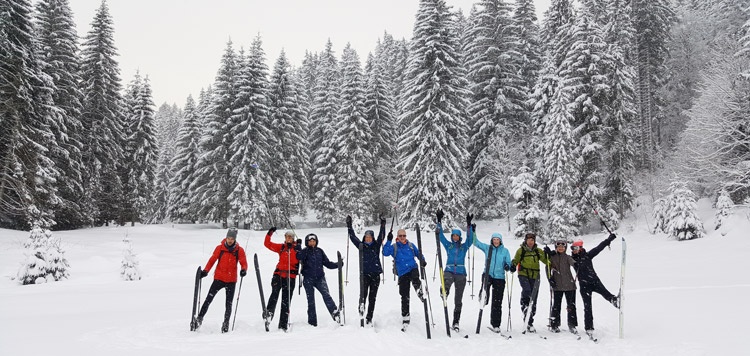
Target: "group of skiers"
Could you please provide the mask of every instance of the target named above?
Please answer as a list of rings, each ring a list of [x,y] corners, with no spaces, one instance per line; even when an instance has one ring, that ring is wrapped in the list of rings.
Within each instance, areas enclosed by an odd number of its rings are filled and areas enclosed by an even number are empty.
[[[467,281],[466,257],[472,244],[486,255],[482,279],[482,290],[485,294],[484,304],[490,303],[490,330],[500,334],[503,295],[506,288],[506,280],[516,272],[522,289],[520,301],[526,332],[535,333],[534,320],[543,267],[548,280],[552,300],[548,327],[553,332],[560,332],[561,299],[566,298],[567,326],[571,332],[577,333],[576,284],[577,279],[584,305],[584,325],[587,335],[593,332],[592,292],[597,292],[619,309],[620,299],[605,288],[593,268],[592,259],[617,237],[613,234],[589,251],[584,248],[582,240],[574,241],[571,247],[571,254],[567,254],[568,241],[562,240],[556,241],[554,251],[546,246],[542,249],[537,245],[535,233],[527,233],[512,259],[503,242],[503,237],[498,231],[491,235],[489,245],[478,240],[472,215],[466,214],[467,238],[464,242],[461,229],[452,229],[450,239],[445,237],[442,224],[443,211],[436,212],[436,232],[446,253],[446,265],[441,274],[446,297],[455,285],[452,330],[459,331],[464,291]],[[320,247],[318,237],[311,233],[306,236],[303,244],[293,231],[286,231],[283,244],[270,241],[277,228],[271,227],[265,237],[264,246],[280,256],[271,280],[272,291],[263,315],[267,328],[274,315],[279,294],[281,298],[278,328],[287,332],[289,325],[289,310],[296,279],[300,269],[308,303],[308,324],[318,326],[314,290],[319,291],[333,320],[341,324],[341,316],[329,291],[323,268],[338,269],[344,262],[332,262]],[[361,283],[358,311],[364,317],[366,325],[371,325],[383,267],[380,260],[381,248],[383,256],[392,256],[401,302],[402,331],[410,324],[410,287],[414,288],[420,301],[425,301],[419,270],[420,264],[423,268],[428,264],[420,250],[408,240],[406,229],[398,229],[395,243],[392,230],[386,235],[386,220],[381,217],[377,239],[372,230],[367,230],[360,241],[352,226],[352,218],[347,215],[346,222],[349,239],[360,252]],[[214,279],[196,320],[199,327],[217,291],[226,288],[226,304],[222,333],[228,330],[239,263],[241,277],[246,276],[247,266],[245,250],[236,243],[237,229],[230,227],[224,240],[214,250],[201,274],[204,278],[216,263]]]

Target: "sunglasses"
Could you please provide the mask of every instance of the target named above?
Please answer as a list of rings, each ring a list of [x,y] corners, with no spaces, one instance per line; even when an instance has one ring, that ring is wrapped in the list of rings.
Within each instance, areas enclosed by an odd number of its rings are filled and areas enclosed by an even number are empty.
[[[556,246],[559,247],[561,246],[564,247],[568,244],[565,243],[556,243]]]
[[[581,248],[578,246],[572,246],[571,249],[574,250],[578,250]]]
[[[408,235],[404,234],[398,234],[397,237],[405,237]]]

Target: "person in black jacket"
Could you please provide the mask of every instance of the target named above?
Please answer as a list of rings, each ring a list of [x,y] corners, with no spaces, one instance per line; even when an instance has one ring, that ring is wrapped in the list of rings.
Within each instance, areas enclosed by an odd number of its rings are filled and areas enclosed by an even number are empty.
[[[571,248],[572,252],[572,256],[575,261],[574,267],[576,271],[580,287],[580,292],[584,305],[584,326],[587,334],[591,334],[594,329],[593,321],[592,298],[592,293],[595,292],[600,294],[617,308],[619,308],[619,296],[615,296],[606,289],[600,280],[593,267],[592,259],[597,255],[616,238],[616,234],[610,234],[608,238],[589,251],[584,250],[582,240],[578,240],[573,243]]]
[[[322,249],[317,246],[318,240],[317,235],[310,233],[305,238],[305,248],[297,252],[297,257],[302,266],[301,274],[304,276],[303,285],[305,289],[308,303],[308,323],[313,326],[317,326],[317,319],[315,303],[314,290],[318,289],[331,316],[337,323],[341,324],[341,319],[334,301],[329,292],[323,269],[324,266],[330,269],[335,269],[339,267],[338,263],[330,261]]]
[[[356,236],[352,226],[352,220],[351,216],[347,216],[346,221],[349,237],[353,244],[360,250],[363,269],[361,272],[361,283],[359,305],[359,311],[360,315],[364,314],[365,304],[366,300],[369,302],[365,319],[368,326],[372,324],[372,320],[378,288],[380,283],[380,276],[383,271],[379,257],[383,240],[385,236],[386,220],[381,217],[379,234],[376,241],[373,230],[366,230],[362,243]]]

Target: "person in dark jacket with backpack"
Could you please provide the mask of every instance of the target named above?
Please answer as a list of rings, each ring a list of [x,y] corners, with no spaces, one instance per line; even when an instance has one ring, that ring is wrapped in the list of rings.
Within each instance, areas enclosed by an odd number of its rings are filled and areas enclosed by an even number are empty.
[[[196,325],[199,327],[202,323],[204,317],[217,292],[225,288],[226,298],[224,320],[221,331],[224,333],[228,332],[230,319],[237,276],[237,264],[240,264],[240,269],[239,276],[244,277],[248,268],[245,251],[236,241],[237,234],[238,232],[236,228],[229,228],[226,237],[214,250],[201,274],[202,277],[206,277],[215,263],[217,267],[214,273],[214,280],[210,287],[207,295],[196,320]]]
[[[550,318],[550,330],[556,333],[560,332],[561,316],[561,304],[564,295],[566,300],[567,320],[567,324],[570,332],[577,334],[576,290],[576,281],[570,269],[575,265],[575,260],[570,255],[566,254],[567,241],[563,240],[559,240],[555,242],[555,251],[551,250],[549,247],[545,246],[544,251],[549,256],[550,266],[550,276],[549,280],[553,293],[553,303]]]
[[[580,287],[580,292],[584,305],[584,325],[587,335],[593,333],[594,327],[593,321],[592,294],[594,292],[598,293],[617,308],[619,308],[619,296],[615,296],[606,289],[599,278],[594,269],[592,261],[596,256],[616,238],[616,234],[610,234],[608,238],[595,247],[588,251],[583,248],[583,240],[576,240],[572,245],[572,257],[576,262],[574,267],[576,271]]]
[[[290,306],[291,299],[294,291],[296,278],[299,270],[299,262],[297,256],[298,251],[301,249],[301,240],[294,241],[295,234],[291,230],[285,233],[285,239],[284,243],[275,243],[271,242],[271,236],[276,232],[276,227],[271,227],[265,237],[264,246],[279,255],[279,260],[273,273],[271,281],[271,293],[268,300],[267,313],[263,318],[267,324],[272,320],[280,292],[281,294],[281,302],[279,323],[278,328],[287,332]]]
[[[521,299],[521,308],[527,322],[526,331],[533,333],[536,331],[533,325],[536,308],[540,278],[540,262],[546,265],[550,264],[543,250],[536,245],[536,235],[532,233],[527,233],[523,242],[520,247],[516,252],[512,263],[514,266],[518,265],[518,277],[522,288]]]
[[[366,325],[372,325],[372,320],[382,269],[380,258],[380,251],[385,234],[386,222],[384,218],[380,217],[380,228],[377,240],[375,240],[373,230],[365,230],[365,234],[361,242],[357,237],[353,229],[351,216],[347,216],[346,221],[349,237],[355,247],[359,249],[362,268],[361,275],[360,288],[359,311],[360,315],[365,314],[365,303],[368,302],[367,312],[365,318]]]
[[[397,232],[397,240],[395,244],[392,244],[393,236],[391,231],[388,234],[386,243],[383,247],[383,256],[393,256],[394,263],[398,277],[399,293],[401,297],[402,331],[404,331],[410,322],[410,293],[409,288],[411,284],[416,291],[421,301],[424,301],[424,293],[422,288],[418,266],[414,259],[419,260],[422,266],[428,265],[423,256],[414,244],[408,241],[405,229],[399,229]]]
[[[297,257],[302,266],[301,272],[304,277],[303,283],[306,293],[308,304],[307,312],[308,316],[308,323],[313,326],[317,326],[317,316],[316,312],[314,292],[316,288],[320,293],[328,310],[334,321],[341,325],[341,318],[334,301],[331,296],[327,284],[323,268],[336,269],[340,267],[338,263],[330,261],[323,250],[318,247],[318,239],[317,235],[310,233],[305,238],[305,248],[297,252]]]
[[[437,222],[436,227],[440,242],[446,250],[446,264],[444,269],[443,278],[446,296],[449,294],[451,286],[455,285],[454,307],[452,329],[459,332],[460,318],[463,304],[462,299],[467,280],[467,274],[465,266],[465,261],[467,253],[471,245],[471,239],[469,238],[467,243],[463,243],[460,229],[453,229],[451,232],[451,239],[450,241],[444,236],[442,224],[442,218],[444,214],[442,210],[438,210],[436,214]],[[471,237],[471,222],[473,215],[467,214],[467,226],[469,226],[468,236]]]

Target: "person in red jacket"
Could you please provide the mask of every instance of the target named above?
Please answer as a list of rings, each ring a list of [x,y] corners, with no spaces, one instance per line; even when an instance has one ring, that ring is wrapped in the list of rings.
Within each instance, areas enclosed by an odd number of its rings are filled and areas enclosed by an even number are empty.
[[[213,266],[216,262],[217,267],[214,273],[214,280],[209,289],[208,293],[197,318],[197,325],[200,326],[207,311],[217,292],[226,287],[226,306],[222,331],[223,333],[228,332],[229,322],[231,314],[234,293],[237,280],[237,264],[239,263],[241,268],[239,274],[242,278],[246,275],[247,267],[246,255],[244,249],[236,242],[237,232],[237,228],[229,228],[225,239],[215,248],[213,253],[202,272],[202,277],[206,277]]]
[[[271,237],[276,230],[276,227],[271,227],[265,237],[264,246],[270,250],[279,254],[279,259],[272,277],[271,284],[272,291],[268,301],[267,309],[267,313],[264,317],[266,323],[269,324],[273,317],[280,291],[282,292],[279,323],[277,327],[285,332],[288,328],[288,323],[290,303],[299,269],[299,262],[297,258],[297,253],[301,248],[301,240],[294,241],[295,234],[290,230],[285,233],[285,243],[271,243]]]

